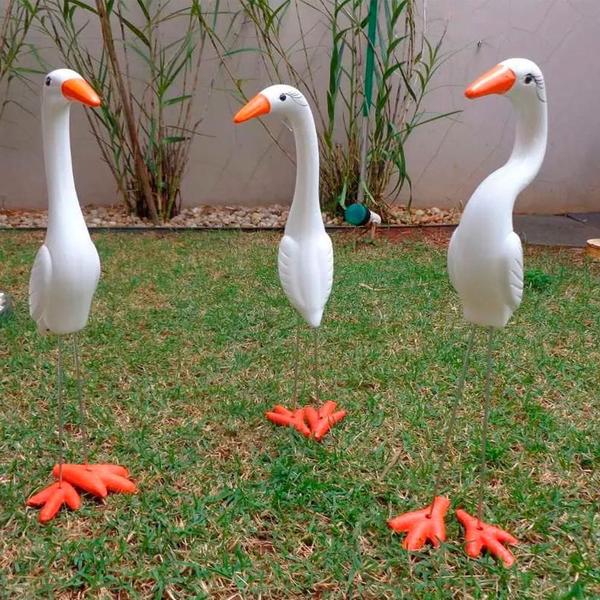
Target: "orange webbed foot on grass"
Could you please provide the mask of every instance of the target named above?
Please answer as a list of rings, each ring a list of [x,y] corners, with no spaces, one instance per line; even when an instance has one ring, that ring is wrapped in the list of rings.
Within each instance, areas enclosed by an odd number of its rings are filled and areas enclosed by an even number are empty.
[[[70,483],[64,481],[62,482],[56,482],[28,499],[27,506],[42,507],[38,516],[39,523],[46,523],[53,519],[59,511],[62,506],[66,504],[71,510],[78,510],[81,505],[81,500],[79,495]]]
[[[336,411],[336,403],[332,401],[326,401],[323,405],[317,412],[318,418],[311,427],[315,439],[319,441],[327,434],[334,425],[344,419],[347,414],[345,410]]]
[[[278,425],[291,426],[307,437],[310,437],[311,432],[305,421],[305,413],[303,408],[291,411],[280,405],[276,405],[273,410],[266,413],[266,417],[272,422]]]
[[[444,518],[450,505],[450,501],[447,497],[436,496],[433,501],[433,510],[430,504],[422,509],[402,514],[388,521],[388,526],[397,533],[408,533],[403,543],[403,547],[408,551],[420,550],[428,540],[435,548],[440,547],[440,543],[446,540],[446,531]]]
[[[318,410],[310,406],[291,411],[280,405],[275,406],[273,410],[266,413],[266,417],[272,422],[279,425],[291,426],[307,437],[314,437],[315,440],[319,441],[330,431],[331,427],[343,419],[346,415],[346,410],[335,411],[336,403],[332,401],[328,401]]]
[[[468,556],[475,558],[479,557],[483,549],[487,550],[488,552],[502,561],[505,567],[511,567],[516,560],[513,555],[503,544],[515,545],[518,544],[518,540],[507,532],[495,526],[489,525],[470,515],[460,508],[456,512],[456,517],[465,529],[465,550]]]
[[[105,464],[63,464],[62,469],[62,476],[63,480],[93,495],[101,498],[105,498],[109,492],[134,494],[137,493],[137,488],[134,483],[128,479],[129,474],[126,468],[117,465]],[[60,469],[59,465],[55,465],[53,469],[53,474],[55,478],[60,478]]]

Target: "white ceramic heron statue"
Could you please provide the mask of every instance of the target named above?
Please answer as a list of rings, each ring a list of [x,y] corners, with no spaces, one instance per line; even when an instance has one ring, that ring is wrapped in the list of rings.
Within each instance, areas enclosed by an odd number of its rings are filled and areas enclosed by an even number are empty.
[[[81,391],[77,334],[86,325],[100,273],[99,256],[91,239],[78,202],[72,169],[69,129],[70,106],[73,100],[91,107],[101,106],[100,98],[90,85],[77,73],[69,69],[57,69],[48,74],[44,80],[42,100],[42,119],[44,156],[48,194],[48,224],[45,242],[37,253],[30,277],[29,294],[30,312],[41,334],[54,334],[58,335],[57,407],[59,442],[59,461],[52,472],[58,481],[29,499],[28,505],[42,507],[38,519],[43,522],[51,520],[65,503],[74,510],[80,506],[80,499],[75,487],[101,497],[107,496],[107,491],[135,492],[136,488],[127,478],[127,470],[117,465],[92,465],[87,462],[87,437],[85,425],[85,409]],[[70,333],[73,337],[74,360],[77,379],[82,433],[86,456],[83,465],[66,465],[63,460],[62,353],[62,338]]]
[[[278,261],[278,271],[282,287],[289,301],[314,331],[315,393],[318,401],[318,349],[317,333],[332,286],[334,264],[332,242],[324,228],[319,199],[319,153],[318,140],[313,116],[308,102],[301,92],[289,85],[272,85],[261,92],[247,103],[234,117],[234,123],[241,123],[253,118],[269,114],[278,115],[287,121],[294,133],[297,165],[295,190],[283,237],[279,246]],[[294,392],[294,402],[297,398],[299,348],[299,335],[297,329]],[[296,413],[294,417],[302,430],[303,414]],[[281,421],[285,421],[291,415],[283,413]]]
[[[432,502],[426,508],[402,515],[389,521],[390,528],[405,533],[404,548],[417,551],[428,540],[435,546],[446,539],[444,517],[450,503],[448,499],[437,495],[444,464],[446,449],[451,439],[461,398],[476,326],[488,329],[487,366],[482,426],[482,452],[480,470],[478,513],[476,518],[459,508],[455,514],[465,529],[465,546],[468,556],[477,557],[484,549],[501,559],[507,567],[513,564],[514,556],[503,544],[516,544],[517,540],[507,532],[483,522],[483,499],[485,483],[486,450],[492,364],[493,335],[496,329],[503,328],[521,303],[523,291],[523,254],[520,239],[513,230],[512,213],[516,198],[535,178],[543,162],[547,141],[547,105],[544,78],[539,67],[528,59],[510,59],[502,62],[469,85],[464,94],[471,99],[491,94],[503,94],[510,99],[517,115],[516,135],[513,150],[507,163],[487,177],[474,192],[464,211],[459,225],[451,239],[448,250],[448,270],[450,279],[461,300],[465,320],[472,324],[461,374],[438,464]]]

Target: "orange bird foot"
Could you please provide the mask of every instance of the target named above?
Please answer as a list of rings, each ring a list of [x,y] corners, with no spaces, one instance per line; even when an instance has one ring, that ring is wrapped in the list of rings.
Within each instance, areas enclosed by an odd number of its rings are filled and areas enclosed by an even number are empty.
[[[305,415],[304,408],[301,408],[294,411],[291,411],[280,405],[276,405],[273,410],[266,413],[267,419],[278,425],[289,426],[294,428],[307,437],[311,437],[311,432],[305,421]]]
[[[420,550],[428,540],[435,548],[440,547],[440,543],[446,541],[446,531],[444,518],[450,505],[450,501],[447,497],[436,496],[433,501],[433,510],[431,504],[425,508],[400,515],[388,521],[388,526],[397,533],[408,533],[403,543],[403,547],[407,550],[411,551]]]
[[[59,511],[61,507],[65,504],[72,510],[78,510],[81,505],[81,500],[78,493],[70,483],[63,481],[62,483],[56,482],[47,487],[27,500],[27,506],[42,507],[39,513],[38,519],[40,523],[46,523],[53,519]]]
[[[330,430],[334,425],[342,420],[347,414],[345,410],[335,411],[337,404],[332,401],[328,401],[318,410],[310,406],[306,406],[295,411],[291,411],[280,405],[276,405],[273,410],[266,413],[266,417],[272,422],[279,425],[290,426],[294,428],[307,437],[314,437],[315,440],[320,441]]]
[[[63,480],[78,488],[98,497],[103,498],[107,496],[109,491],[117,493],[137,493],[137,488],[134,483],[128,479],[129,475],[127,469],[121,466],[108,464],[63,464],[62,469],[62,476]],[[59,465],[55,465],[52,472],[55,478],[60,478],[60,469]]]
[[[323,406],[316,411],[314,409],[306,415],[314,437],[318,442],[327,434],[334,425],[344,419],[347,414],[345,410],[336,411],[336,403],[332,401],[328,401],[323,404]],[[311,407],[306,407],[305,411],[311,411]],[[316,412],[316,419],[314,412]]]
[[[515,556],[502,544],[516,545],[519,541],[507,532],[497,527],[482,522],[478,519],[470,515],[460,508],[456,511],[456,517],[465,529],[465,548],[467,555],[473,558],[480,556],[482,550],[484,549],[494,556],[502,560],[505,567],[510,567],[515,561]]]

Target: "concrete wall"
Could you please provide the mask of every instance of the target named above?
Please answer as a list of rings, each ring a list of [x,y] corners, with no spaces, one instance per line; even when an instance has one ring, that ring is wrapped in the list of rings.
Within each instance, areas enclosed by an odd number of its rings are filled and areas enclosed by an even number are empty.
[[[442,70],[437,81],[438,88],[428,99],[432,110],[464,109],[455,121],[432,127],[415,137],[409,151],[418,202],[450,205],[467,200],[479,181],[505,160],[512,146],[514,126],[509,103],[502,97],[488,97],[473,101],[466,100],[462,94],[465,84],[489,67],[506,58],[525,57],[534,60],[543,70],[547,86],[549,110],[549,143],[545,161],[538,178],[520,197],[516,209],[520,212],[556,212],[582,210],[600,210],[600,171],[597,166],[600,155],[600,117],[597,110],[600,73],[597,58],[600,48],[600,3],[596,0],[430,0],[428,4],[428,29],[432,34],[447,28],[445,50],[457,52]]]
[[[446,30],[444,50],[452,55],[439,73],[426,105],[429,111],[465,110],[457,118],[421,127],[411,140],[407,153],[413,181],[415,205],[455,206],[465,202],[478,182],[507,158],[512,142],[514,123],[508,101],[496,96],[470,102],[463,98],[463,88],[472,79],[504,58],[519,56],[531,58],[543,68],[549,96],[550,130],[548,153],[540,175],[518,201],[518,212],[557,212],[600,209],[600,174],[596,157],[600,156],[600,119],[597,108],[599,72],[597,62],[600,49],[600,1],[591,0],[427,0],[422,9],[428,34],[434,38]],[[270,139],[257,121],[234,127],[230,121],[239,104],[231,94],[216,90],[208,101],[207,117],[201,128],[203,135],[195,141],[183,189],[185,204],[260,204],[289,202],[293,191],[294,165]],[[44,207],[45,188],[40,135],[38,86],[30,90],[15,85],[13,92],[29,114],[14,106],[9,107],[0,126],[0,207]],[[80,107],[72,111],[72,143],[77,186],[81,203],[114,203],[117,197],[109,171],[102,163]],[[233,67],[243,72],[249,94],[268,84],[255,57],[247,54],[237,58]],[[327,38],[322,34],[314,34],[315,60],[326,58]],[[293,148],[291,135],[285,127],[275,124],[272,130],[290,152]],[[36,39],[51,64],[61,66],[46,40]],[[207,100],[206,89],[201,89],[202,105]]]

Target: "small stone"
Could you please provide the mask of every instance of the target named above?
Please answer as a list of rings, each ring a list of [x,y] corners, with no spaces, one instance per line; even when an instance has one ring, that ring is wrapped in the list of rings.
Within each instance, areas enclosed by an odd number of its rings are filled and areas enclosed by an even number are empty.
[[[249,207],[234,205],[213,206],[205,205],[183,208],[178,215],[167,224],[174,227],[227,227],[231,228],[246,227],[284,227],[289,214],[289,206],[276,204],[262,207]],[[461,211],[456,208],[448,209],[433,208],[409,210],[402,204],[389,206],[388,224],[455,224],[459,222]],[[88,226],[95,227],[107,226],[112,227],[126,226],[143,227],[153,227],[152,221],[129,213],[123,206],[83,206],[82,210]],[[0,226],[5,227],[46,227],[47,221],[46,211],[34,210],[5,210],[0,210]],[[343,225],[343,218],[337,214],[330,216],[323,213],[324,222],[331,225]]]

